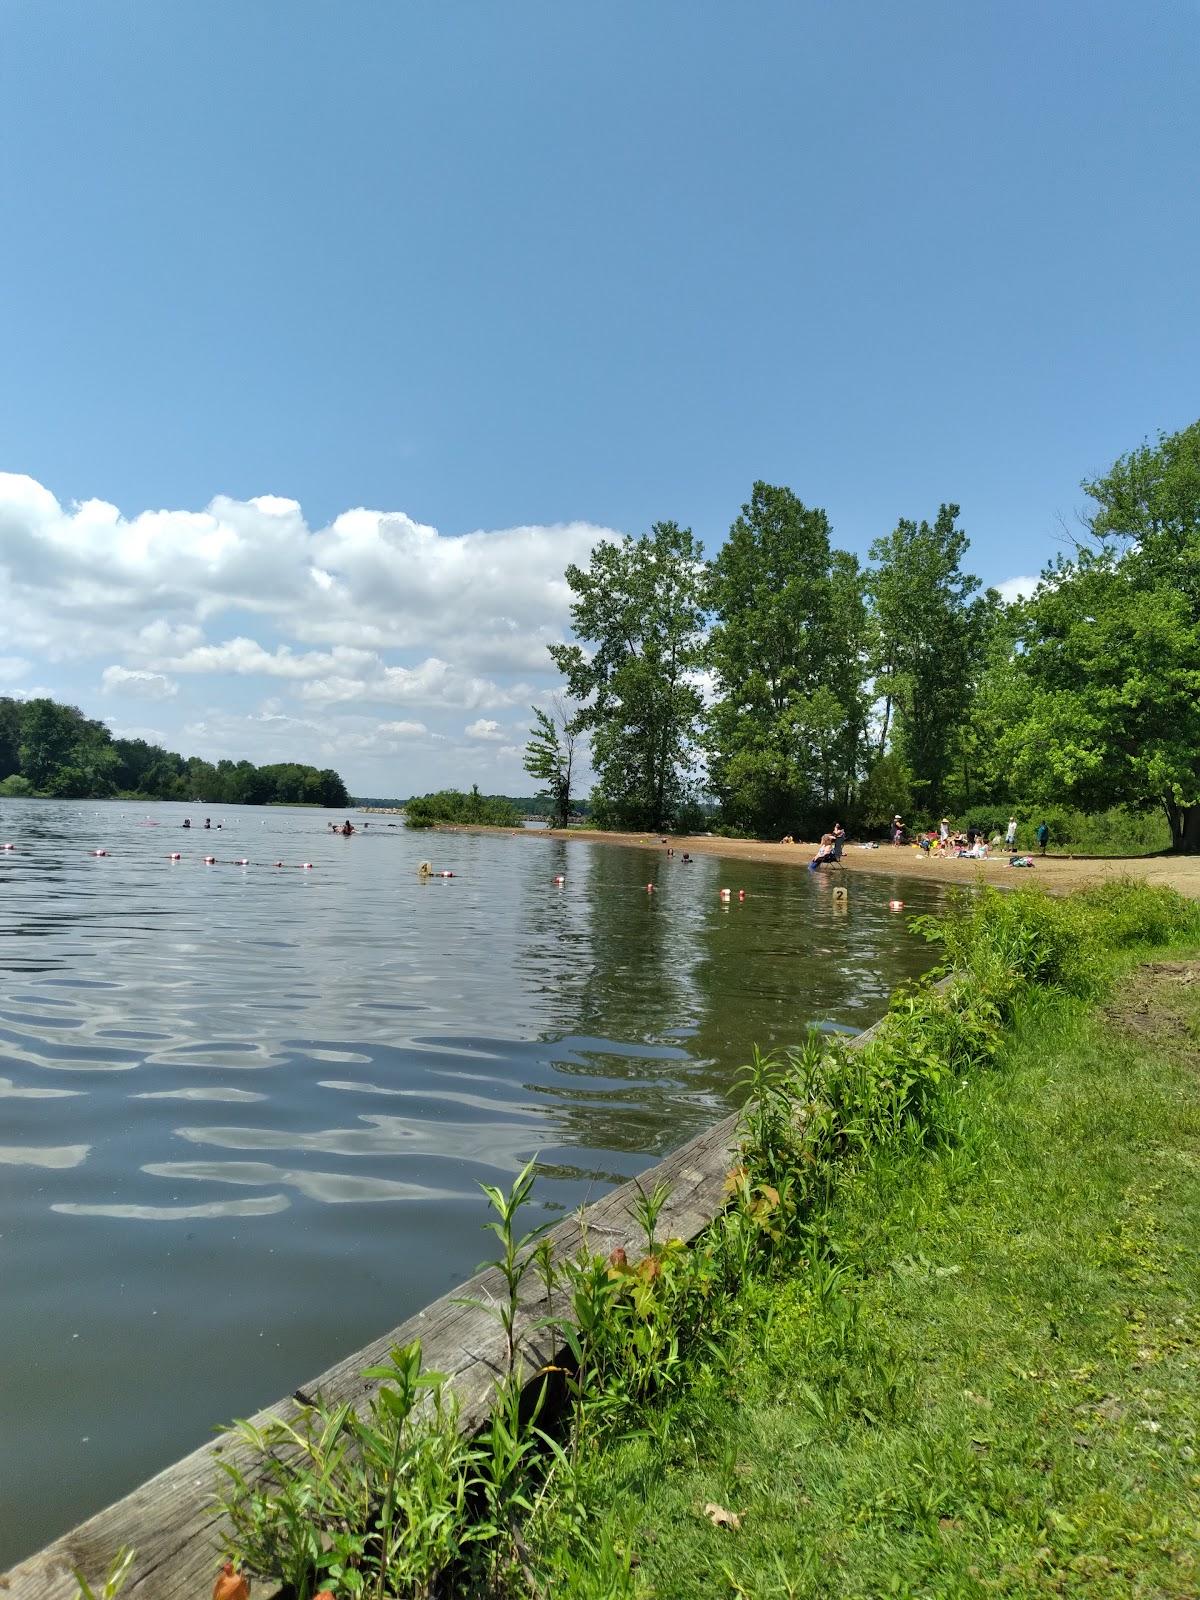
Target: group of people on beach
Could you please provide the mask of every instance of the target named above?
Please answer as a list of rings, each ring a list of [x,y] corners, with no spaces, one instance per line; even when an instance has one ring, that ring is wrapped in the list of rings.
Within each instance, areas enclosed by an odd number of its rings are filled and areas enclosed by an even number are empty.
[[[1001,851],[1016,860],[1018,824],[1016,818],[1010,816],[1003,836],[998,831],[989,838],[984,829],[969,827],[964,829],[952,828],[948,818],[942,817],[938,828],[930,828],[917,835],[914,841],[927,855],[971,859],[988,859],[992,851]],[[903,820],[897,815],[892,820],[892,844],[898,846],[907,843]],[[1045,856],[1049,835],[1048,825],[1043,821],[1037,827],[1035,834],[1041,855]]]
[[[910,838],[901,815],[893,816],[890,832],[893,846],[898,847],[913,843],[930,857],[982,860],[989,858],[993,851],[1007,853],[1013,864],[1032,864],[1032,858],[1017,854],[1017,819],[1010,816],[1004,835],[997,832],[989,838],[984,830],[976,827],[956,828],[943,816],[938,827],[921,831]],[[840,822],[835,822],[833,830],[822,835],[819,848],[809,865],[811,870],[840,863],[846,838],[846,831]],[[1043,820],[1036,829],[1035,835],[1040,852],[1044,857],[1049,837],[1049,826]],[[796,842],[789,834],[781,842],[787,844]]]

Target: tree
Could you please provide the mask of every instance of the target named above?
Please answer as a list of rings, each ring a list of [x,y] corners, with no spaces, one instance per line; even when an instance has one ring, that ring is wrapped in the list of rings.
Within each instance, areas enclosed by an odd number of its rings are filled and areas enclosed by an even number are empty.
[[[698,539],[672,522],[659,522],[645,536],[598,543],[586,570],[570,565],[565,575],[575,597],[570,613],[576,638],[594,647],[586,653],[580,644],[550,646],[551,657],[566,677],[568,693],[582,706],[575,720],[578,730],[590,732],[597,787],[593,808],[600,825],[664,828],[685,798],[695,762],[695,730],[703,702],[697,680],[702,661],[702,552]]]
[[[957,523],[959,506],[943,503],[933,525],[902,519],[891,535],[873,542],[870,553],[877,566],[868,579],[876,628],[875,685],[884,705],[878,752],[886,752],[890,732],[896,750],[908,767],[919,803],[932,811],[940,810],[954,760],[957,729],[967,719],[986,652],[989,631],[1001,603],[994,589],[978,595],[979,579],[963,572],[961,562],[969,542]]]
[[[83,718],[80,711],[46,698],[37,698],[27,702],[23,708],[21,742],[19,748],[21,771],[39,790],[49,785],[59,768],[67,765],[76,744]]]
[[[1120,458],[1106,476],[1084,484],[1097,506],[1089,521],[1090,540],[1047,569],[1035,594],[1019,613],[1018,646],[1008,664],[1009,726],[1004,747],[1015,781],[1036,799],[1066,801],[1094,810],[1122,803],[1144,809],[1160,806],[1168,819],[1174,850],[1200,854],[1200,422]]]
[[[334,769],[321,769],[317,774],[321,802],[325,807],[345,808],[351,804],[350,796],[340,775]]]
[[[715,618],[706,650],[718,695],[708,717],[709,773],[727,820],[763,833],[795,828],[798,818],[847,807],[857,774],[866,719],[865,654],[867,622],[861,573],[855,557],[832,549],[826,512],[806,507],[791,490],[758,482],[708,572],[707,602]]]
[[[1132,570],[1142,584],[1173,586],[1186,596],[1194,616],[1200,607],[1200,419],[1174,435],[1159,434],[1157,446],[1147,443],[1118,459],[1106,475],[1081,485],[1096,504],[1086,523],[1093,545],[1113,546],[1134,559]]]
[[[20,773],[20,746],[22,735],[22,705],[15,698],[0,696],[0,780]]]
[[[551,807],[549,820],[552,827],[566,828],[570,815],[575,747],[578,735],[574,721],[561,695],[555,695],[551,714],[538,707],[532,707],[534,723],[523,759],[525,771],[542,785],[541,794],[549,799]]]
[[[904,818],[910,817],[912,799],[910,777],[904,762],[897,754],[890,752],[876,757],[862,786],[859,798],[859,807],[862,819],[869,827],[878,828],[889,824],[896,814]]]

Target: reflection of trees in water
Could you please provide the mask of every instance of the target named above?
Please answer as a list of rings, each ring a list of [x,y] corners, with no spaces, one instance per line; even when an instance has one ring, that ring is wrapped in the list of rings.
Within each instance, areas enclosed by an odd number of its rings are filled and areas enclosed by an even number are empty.
[[[564,1143],[603,1159],[603,1152],[658,1153],[677,1145],[727,1108],[737,1069],[757,1043],[763,1049],[797,1043],[814,1022],[856,1030],[876,1018],[895,984],[928,966],[928,952],[886,908],[891,886],[873,881],[853,887],[851,905],[833,903],[832,885],[821,877],[760,864],[702,858],[689,865],[659,852],[576,845],[546,875],[566,870],[571,894],[531,885],[528,926],[540,953],[536,965],[556,990],[542,1038],[566,1037],[559,1051],[547,1054],[544,1080],[526,1086],[556,1102],[554,1119]],[[644,887],[651,874],[659,889],[649,897]],[[723,884],[733,891],[729,903],[718,898]]]
[[[661,880],[672,865],[662,853],[562,842],[563,850],[541,883],[526,888],[529,948],[520,952],[516,966],[528,982],[531,975],[553,987],[541,1033],[548,1046],[543,1079],[525,1086],[554,1102],[554,1122],[565,1145],[596,1154],[596,1166],[602,1166],[604,1152],[649,1153],[667,1150],[712,1118],[714,1103],[698,1079],[689,1037],[699,1024],[704,1003],[694,980],[698,958],[693,895],[671,893]],[[566,889],[555,889],[550,881],[556,872],[567,873]],[[659,892],[646,894],[647,881],[659,883]]]

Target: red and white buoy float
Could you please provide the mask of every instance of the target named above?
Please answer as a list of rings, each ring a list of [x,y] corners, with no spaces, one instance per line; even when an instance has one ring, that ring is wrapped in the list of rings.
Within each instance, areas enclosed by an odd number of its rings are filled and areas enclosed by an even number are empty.
[[[106,857],[108,854],[107,850],[103,849],[97,849],[90,852],[93,857]]]
[[[181,861],[181,852],[171,852],[168,859],[172,861]]]
[[[893,899],[888,901],[888,907],[892,912],[903,910],[905,903],[901,900]]]

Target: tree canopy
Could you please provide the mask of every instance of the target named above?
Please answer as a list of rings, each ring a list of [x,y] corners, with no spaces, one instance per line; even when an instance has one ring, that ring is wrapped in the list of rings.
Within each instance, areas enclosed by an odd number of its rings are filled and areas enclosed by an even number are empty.
[[[706,653],[717,695],[706,720],[711,785],[729,822],[763,833],[790,827],[796,818],[847,807],[854,791],[867,717],[863,667],[867,617],[861,572],[855,556],[832,549],[828,519],[823,510],[807,508],[790,489],[758,482],[708,571],[706,598],[712,617]]]
[[[572,725],[590,734],[592,759],[598,780],[592,810],[601,825],[660,828],[669,824],[688,797],[696,761],[695,733],[702,705],[698,674],[703,661],[703,548],[691,532],[672,522],[659,522],[644,536],[597,544],[587,570],[569,565],[565,575],[574,595],[570,618],[579,644],[549,646],[552,658],[565,677],[569,694],[580,704]]]
[[[1006,712],[1004,751],[1014,785],[1041,798],[1065,799],[1089,808],[1125,804],[1140,808],[1161,807],[1170,825],[1174,849],[1200,852],[1200,423],[1121,457],[1104,477],[1084,483],[1094,502],[1085,539],[1072,555],[1048,566],[1033,597],[1018,611],[1017,646],[1003,671],[1000,700]]]
[[[871,545],[867,568],[834,544],[828,516],[786,487],[757,482],[719,551],[707,563],[692,533],[666,521],[641,538],[599,544],[587,568],[568,568],[576,643],[550,649],[579,707],[571,727],[590,739],[595,782],[591,811],[600,825],[660,828],[681,820],[701,791],[716,797],[721,825],[764,835],[819,829],[836,815],[872,828],[895,815],[1006,811],[1021,803],[1102,811],[1119,807],[1165,814],[1175,849],[1200,851],[1200,427],[1199,423],[1136,448],[1083,486],[1092,498],[1085,534],[1072,554],[1050,563],[1030,600],[1007,605],[967,569],[969,545],[957,505],[945,501],[932,521],[904,518]],[[539,722],[527,756],[539,776],[555,766],[553,731]]]

